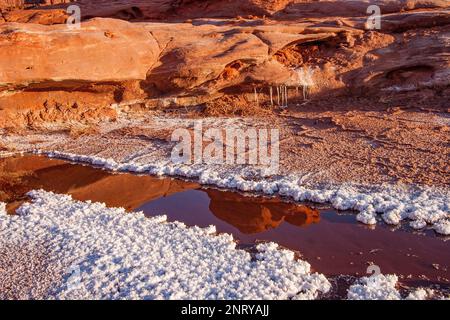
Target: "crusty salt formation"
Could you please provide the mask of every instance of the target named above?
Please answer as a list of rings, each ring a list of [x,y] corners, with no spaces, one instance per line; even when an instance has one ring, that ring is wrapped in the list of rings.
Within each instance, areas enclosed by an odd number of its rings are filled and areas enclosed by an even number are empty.
[[[364,277],[351,286],[348,290],[348,300],[398,300],[402,298],[399,293],[395,287],[397,283],[398,279],[396,275],[384,275],[380,274],[378,275],[374,275],[370,277]]]
[[[337,210],[354,210],[358,212],[356,219],[365,224],[376,224],[379,216],[386,223],[394,225],[398,224],[402,221],[412,221],[411,226],[416,229],[425,228],[428,224],[438,233],[445,235],[450,235],[449,221],[450,217],[450,209],[448,201],[450,195],[447,190],[427,187],[419,187],[412,189],[405,186],[396,186],[390,185],[378,186],[350,185],[352,184],[331,185],[314,188],[302,185],[301,177],[289,176],[278,176],[274,178],[265,176],[263,172],[253,172],[251,168],[235,168],[231,171],[221,166],[203,165],[184,165],[174,164],[169,161],[156,161],[151,164],[147,164],[136,161],[121,162],[96,156],[80,155],[63,152],[42,152],[51,157],[92,164],[110,170],[125,171],[158,175],[179,176],[196,179],[202,184],[213,185],[223,188],[237,189],[243,191],[253,191],[271,195],[276,194],[292,198],[296,201],[310,201],[318,203],[329,203]]]
[[[124,208],[107,208],[105,204],[75,201],[70,197],[40,190],[28,193],[33,202],[23,204],[17,211],[18,216],[0,216],[0,243],[4,246],[27,246],[29,254],[34,249],[47,252],[47,265],[53,270],[62,270],[50,281],[54,282],[46,293],[29,291],[25,298],[40,299],[46,298],[65,299],[287,299],[292,298],[313,299],[330,290],[330,283],[323,275],[310,272],[310,266],[306,261],[296,260],[292,251],[283,250],[273,243],[259,244],[254,255],[236,248],[236,244],[231,235],[225,234],[217,235],[214,226],[208,228],[188,227],[179,222],[168,223],[165,216],[146,218],[143,213],[126,213]],[[15,269],[5,270],[10,276]]]
[[[395,275],[388,275],[379,274],[368,277],[363,277],[357,280],[354,284],[350,286],[347,292],[347,298],[350,300],[399,300],[403,299],[408,300],[417,300],[440,299],[447,299],[449,298],[432,289],[420,287],[412,289],[403,298],[401,295],[397,287],[398,277]]]

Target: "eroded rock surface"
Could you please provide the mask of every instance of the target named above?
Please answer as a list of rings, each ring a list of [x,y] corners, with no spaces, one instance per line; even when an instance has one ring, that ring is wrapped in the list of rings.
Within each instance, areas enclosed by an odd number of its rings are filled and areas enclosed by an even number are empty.
[[[431,91],[436,102],[434,106],[445,110],[449,95],[450,72],[449,39],[450,14],[447,1],[316,1],[153,1],[123,0],[107,4],[101,1],[79,1],[83,21],[80,28],[70,28],[64,23],[67,19],[66,4],[35,7],[31,10],[15,10],[2,13],[5,23],[0,24],[0,127],[29,125],[42,121],[88,121],[100,118],[114,120],[117,108],[136,104],[146,108],[156,108],[200,105],[206,103],[212,107],[224,100],[229,104],[275,106],[301,103],[306,98],[327,99],[331,96],[378,96],[381,92],[388,101],[400,93],[414,94],[422,90]],[[376,3],[383,13],[380,30],[367,30],[367,6]]]

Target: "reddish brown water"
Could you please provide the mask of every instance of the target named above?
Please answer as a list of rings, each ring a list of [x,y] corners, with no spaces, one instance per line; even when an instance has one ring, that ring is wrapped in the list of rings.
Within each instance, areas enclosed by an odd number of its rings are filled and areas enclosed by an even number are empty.
[[[42,188],[51,191],[70,194],[76,199],[105,202],[108,206],[121,206],[130,211],[141,210],[147,215],[166,214],[170,221],[178,220],[190,225],[208,226],[215,225],[218,231],[233,234],[243,248],[258,241],[273,241],[285,247],[298,251],[316,270],[329,276],[338,275],[365,275],[369,264],[373,263],[379,266],[382,273],[395,273],[403,277],[402,282],[414,284],[438,284],[449,289],[450,244],[445,238],[437,236],[432,232],[413,233],[407,227],[394,230],[384,225],[379,225],[372,229],[356,222],[354,213],[339,213],[334,210],[317,210],[303,205],[285,202],[281,199],[250,196],[232,192],[201,188],[198,184],[175,179],[161,179],[149,176],[142,176],[130,174],[114,174],[100,169],[37,156],[27,156],[4,159],[0,159],[0,201],[7,201],[11,212],[25,200],[24,193],[32,189]]]
[[[333,210],[313,210],[304,206],[282,202],[278,198],[270,199],[247,197],[237,193],[203,189],[186,191],[157,199],[143,205],[137,210],[142,210],[148,215],[167,214],[170,220],[182,221],[189,225],[197,225],[202,226],[215,225],[219,232],[231,233],[243,244],[252,244],[258,241],[273,241],[285,247],[298,251],[317,271],[330,275],[348,274],[353,275],[364,275],[370,262],[378,265],[383,273],[396,273],[405,277],[404,282],[438,283],[442,285],[448,285],[449,272],[446,270],[450,264],[450,243],[441,238],[428,233],[420,234],[401,229],[395,231],[385,226],[378,226],[372,229],[356,222],[354,213],[340,214]]]

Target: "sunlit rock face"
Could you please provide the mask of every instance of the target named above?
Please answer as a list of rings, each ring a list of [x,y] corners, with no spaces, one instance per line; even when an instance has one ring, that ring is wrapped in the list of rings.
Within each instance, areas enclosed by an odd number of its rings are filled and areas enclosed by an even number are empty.
[[[0,53],[1,68],[0,77],[0,126],[27,124],[43,121],[51,122],[72,120],[81,121],[92,119],[114,119],[115,111],[110,108],[111,104],[123,100],[125,88],[129,81],[145,80],[148,69],[157,61],[159,54],[159,46],[153,36],[140,26],[120,20],[108,19],[94,19],[82,24],[80,29],[69,29],[64,25],[45,26],[37,24],[24,24],[6,23],[0,25],[0,45],[2,49]]]
[[[450,58],[443,53],[447,47],[449,16],[446,1],[320,1],[316,2],[294,1],[151,1],[125,0],[112,3],[99,1],[79,1],[82,22],[79,28],[70,28],[65,24],[69,15],[65,10],[68,4],[35,7],[31,10],[8,10],[0,15],[3,22],[0,27],[0,128],[7,125],[22,126],[40,122],[64,121],[66,112],[77,122],[87,119],[114,118],[109,106],[140,101],[149,107],[192,106],[208,103],[214,106],[228,97],[237,104],[249,103],[247,96],[257,92],[261,105],[274,105],[270,95],[277,87],[284,86],[291,102],[299,102],[305,98],[305,92],[313,99],[326,99],[331,96],[375,96],[381,91],[387,95],[420,90],[432,90],[439,94],[448,85]],[[384,15],[380,30],[367,30],[367,6],[373,3],[379,5]],[[170,99],[177,102],[166,104],[160,99]]]
[[[0,9],[8,10],[19,9],[34,7],[41,6],[46,6],[60,4],[69,3],[72,1],[68,0],[0,0]]]
[[[24,0],[0,0],[0,9],[5,9],[22,8],[24,5]]]

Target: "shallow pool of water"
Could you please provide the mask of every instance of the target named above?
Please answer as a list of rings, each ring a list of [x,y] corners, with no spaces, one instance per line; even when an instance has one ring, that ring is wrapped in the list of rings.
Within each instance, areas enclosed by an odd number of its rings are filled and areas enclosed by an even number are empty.
[[[259,241],[273,241],[287,248],[298,251],[304,259],[311,263],[314,269],[329,276],[344,274],[361,276],[366,274],[367,268],[372,263],[378,265],[383,273],[394,273],[403,276],[402,283],[438,284],[449,288],[450,242],[432,232],[413,232],[408,228],[393,229],[381,224],[373,228],[357,223],[354,213],[342,213],[328,209],[314,209],[311,204],[305,205],[290,202],[277,198],[251,196],[234,192],[203,188],[199,184],[177,179],[120,173],[113,173],[97,168],[44,157],[28,156],[0,159],[0,201],[6,201],[11,214],[26,199],[25,192],[41,188],[48,191],[70,194],[76,199],[104,202],[109,206],[123,207],[130,211],[143,211],[147,216],[166,214],[170,221],[181,221],[189,225],[207,226],[215,225],[218,231],[232,234],[242,247],[251,246]]]

